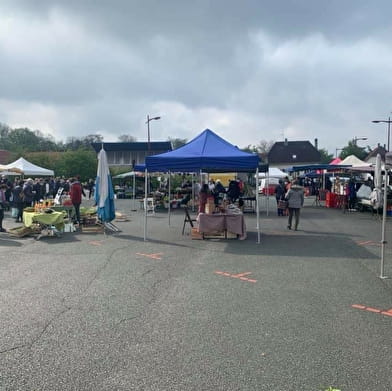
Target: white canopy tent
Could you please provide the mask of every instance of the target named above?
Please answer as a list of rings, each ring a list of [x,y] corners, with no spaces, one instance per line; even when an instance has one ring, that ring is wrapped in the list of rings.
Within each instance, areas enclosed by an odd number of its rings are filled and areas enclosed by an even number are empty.
[[[361,160],[354,155],[350,155],[345,158],[345,159],[338,163],[338,165],[346,165],[354,167],[362,167],[366,166],[368,167],[371,165]]]
[[[265,177],[274,178],[283,178],[287,176],[288,174],[276,167],[269,167],[268,172],[259,172],[259,178],[267,178]]]
[[[38,176],[36,177],[45,176],[53,176],[55,171],[41,167],[34,164],[21,157],[15,161],[4,166],[6,168],[5,169],[9,170],[13,168],[15,168],[19,169],[22,174],[26,176]]]
[[[0,175],[17,175],[22,173],[21,170],[15,167],[9,167],[4,165],[0,165]]]

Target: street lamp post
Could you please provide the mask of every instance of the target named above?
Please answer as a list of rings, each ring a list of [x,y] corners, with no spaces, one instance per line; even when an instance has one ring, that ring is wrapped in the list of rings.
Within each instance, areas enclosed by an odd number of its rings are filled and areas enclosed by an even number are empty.
[[[388,125],[387,142],[387,150],[389,153],[390,149],[390,133],[391,117],[388,117],[388,120],[373,120],[372,123],[387,123]]]
[[[387,157],[389,157],[390,139],[390,128],[391,120],[389,116],[387,120],[372,120],[373,123],[388,123],[387,144],[387,153],[385,154],[384,177],[384,181],[383,204],[383,210],[381,234],[382,234],[381,243],[381,257],[380,274],[380,278],[384,279],[387,278],[384,274],[385,251],[385,247],[387,243],[386,238],[386,222],[387,210],[388,180],[389,182],[388,170]]]
[[[158,120],[162,117],[159,116],[150,118],[148,114],[147,117],[147,121],[146,121],[148,133],[148,151],[152,150],[151,149],[150,140],[150,124],[149,126],[150,121],[154,120]]]
[[[336,148],[335,155],[336,158],[338,158],[338,151],[340,151],[344,149],[342,148]]]

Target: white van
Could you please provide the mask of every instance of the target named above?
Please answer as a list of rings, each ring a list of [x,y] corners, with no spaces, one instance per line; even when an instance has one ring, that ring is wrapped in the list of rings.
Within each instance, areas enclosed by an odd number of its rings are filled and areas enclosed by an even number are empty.
[[[275,189],[276,187],[279,183],[279,178],[271,177],[269,178],[263,178],[259,179],[259,193],[267,195],[267,194],[271,195],[275,193]],[[267,184],[269,189],[267,192]]]

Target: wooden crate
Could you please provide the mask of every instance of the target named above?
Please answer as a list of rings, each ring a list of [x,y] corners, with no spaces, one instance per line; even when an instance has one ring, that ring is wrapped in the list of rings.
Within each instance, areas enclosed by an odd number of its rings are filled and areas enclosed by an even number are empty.
[[[81,228],[82,232],[85,233],[103,233],[104,231],[104,226],[102,225],[87,225],[89,226],[82,225]]]

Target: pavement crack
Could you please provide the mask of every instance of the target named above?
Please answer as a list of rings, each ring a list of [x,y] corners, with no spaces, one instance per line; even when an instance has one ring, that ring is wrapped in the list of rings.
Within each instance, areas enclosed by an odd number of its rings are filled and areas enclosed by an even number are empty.
[[[47,330],[51,324],[53,324],[54,321],[59,319],[64,314],[72,309],[72,307],[66,306],[63,310],[59,312],[55,315],[46,323],[41,331],[36,338],[32,340],[30,344],[28,345],[30,349],[40,340]]]
[[[143,273],[142,273],[141,277],[143,277],[148,274],[152,272],[152,271],[156,269],[152,268],[147,270]]]
[[[0,354],[3,354],[8,353],[15,350],[21,349],[27,347],[31,346],[28,344],[22,344],[24,345],[19,345],[0,351]]]

